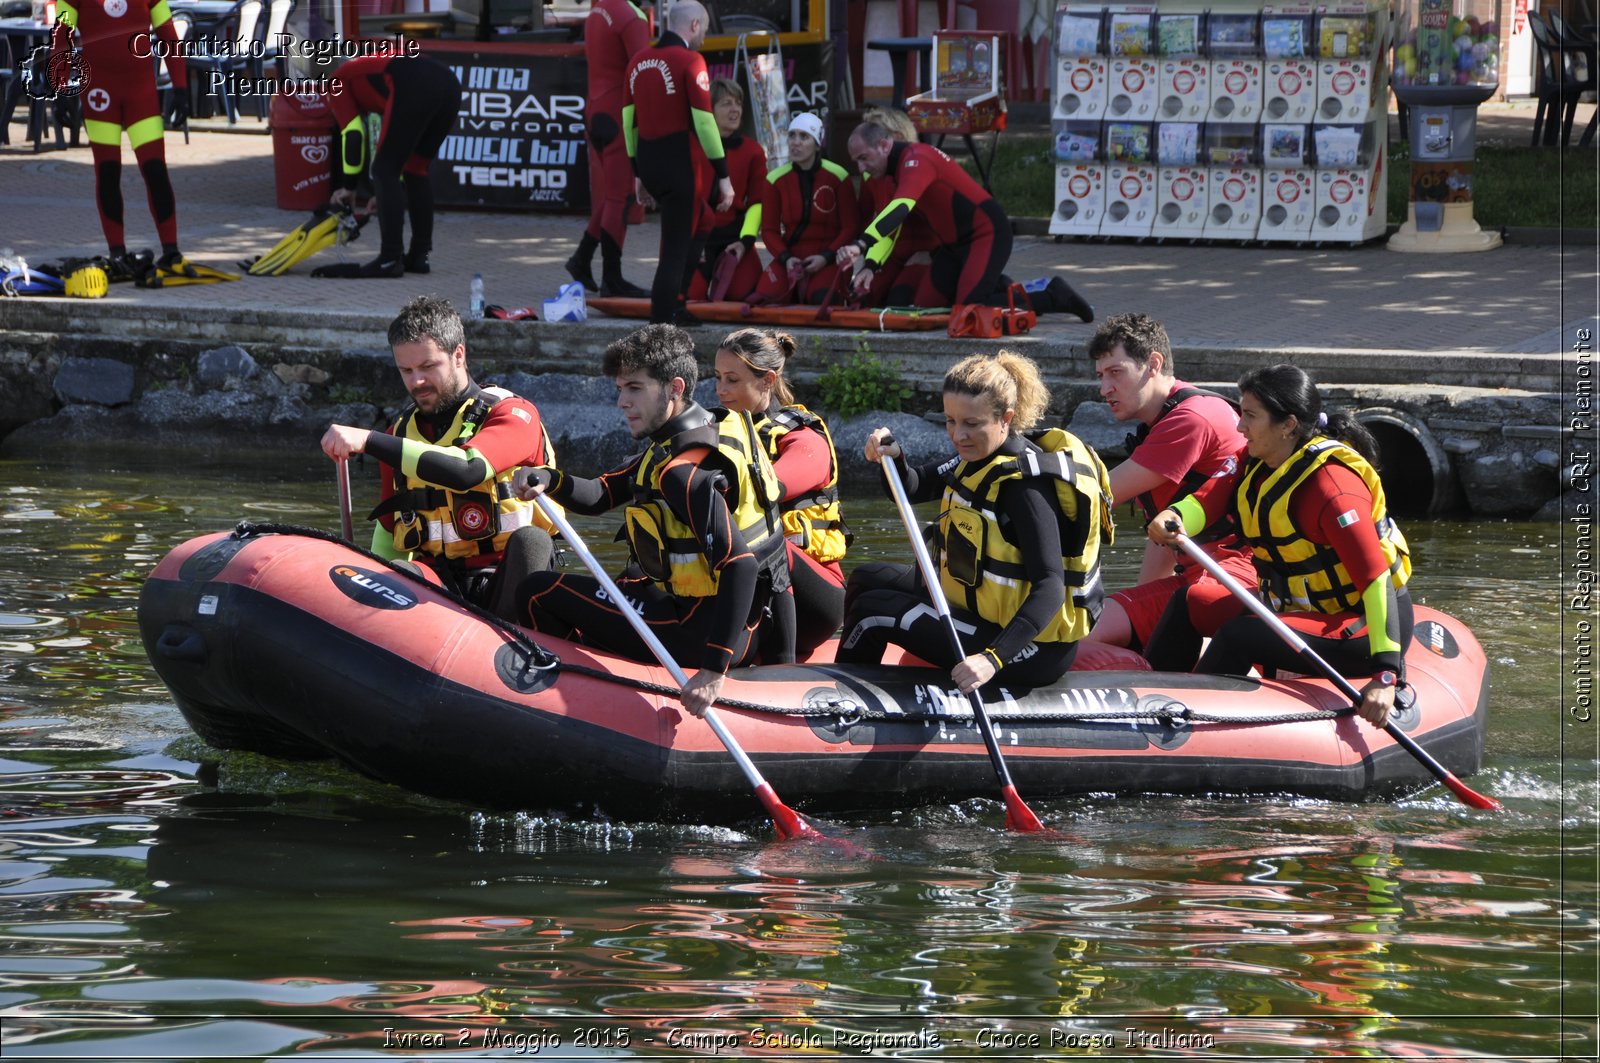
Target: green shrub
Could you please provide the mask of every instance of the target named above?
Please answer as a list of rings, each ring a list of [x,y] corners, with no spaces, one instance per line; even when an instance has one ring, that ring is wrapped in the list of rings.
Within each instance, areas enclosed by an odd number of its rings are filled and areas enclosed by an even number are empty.
[[[900,365],[883,362],[869,346],[865,332],[857,337],[855,354],[848,359],[834,362],[817,380],[823,407],[845,417],[876,410],[899,412],[912,395],[912,389],[903,382]]]

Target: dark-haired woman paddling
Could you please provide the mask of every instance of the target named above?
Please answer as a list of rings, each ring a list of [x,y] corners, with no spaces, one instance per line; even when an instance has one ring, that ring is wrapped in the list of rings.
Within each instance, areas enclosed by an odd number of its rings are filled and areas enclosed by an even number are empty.
[[[1379,727],[1387,721],[1404,668],[1403,656],[1412,638],[1413,611],[1405,586],[1412,570],[1406,540],[1388,513],[1384,490],[1376,472],[1377,444],[1348,411],[1324,412],[1316,384],[1298,367],[1282,364],[1250,372],[1240,380],[1240,431],[1246,439],[1246,454],[1236,478],[1215,480],[1154,518],[1148,529],[1152,540],[1170,546],[1176,538],[1168,522],[1197,531],[1232,506],[1254,555],[1259,578],[1258,593],[1325,660],[1344,676],[1373,676],[1362,690],[1361,715]],[[1203,673],[1243,674],[1253,665],[1302,671],[1301,658],[1261,619],[1247,612],[1222,626],[1196,668]]]

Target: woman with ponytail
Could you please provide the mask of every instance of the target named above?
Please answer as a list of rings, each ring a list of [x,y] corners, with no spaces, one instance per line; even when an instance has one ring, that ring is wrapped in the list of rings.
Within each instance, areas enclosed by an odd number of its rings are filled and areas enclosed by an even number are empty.
[[[792,335],[746,327],[724,337],[714,359],[719,403],[731,410],[750,413],[782,487],[779,509],[786,533],[796,616],[795,654],[801,660],[838,631],[843,615],[844,575],[840,564],[851,536],[842,518],[838,492],[838,459],[827,425],[820,417],[796,403],[784,376],[785,364],[797,349]]]
[[[1154,518],[1148,528],[1151,539],[1168,546],[1176,540],[1175,528],[1200,529],[1231,509],[1255,557],[1259,596],[1321,656],[1344,676],[1374,676],[1363,689],[1362,716],[1378,726],[1387,722],[1412,634],[1412,608],[1406,585],[1412,570],[1406,540],[1388,513],[1385,494],[1377,473],[1378,445],[1348,411],[1324,411],[1320,394],[1310,377],[1294,365],[1281,364],[1249,372],[1238,382],[1241,393],[1239,428],[1247,443],[1235,477],[1214,480]],[[1222,626],[1196,668],[1207,674],[1244,674],[1252,665],[1301,671],[1301,658],[1263,620],[1245,612]]]
[[[912,503],[943,498],[934,542],[940,580],[961,636],[963,656],[957,659],[914,567],[868,564],[853,571],[847,590],[845,634],[837,657],[842,662],[876,662],[890,642],[951,672],[952,681],[967,693],[996,678],[1017,689],[1055,682],[1073,664],[1077,641],[1087,634],[1101,607],[1100,549],[1110,541],[1110,491],[1105,468],[1091,448],[1060,428],[1030,435],[1046,410],[1050,396],[1032,359],[1003,351],[968,357],[947,372],[942,390],[946,427],[958,455],[911,467],[885,427],[870,433],[864,453],[872,461],[894,460]]]

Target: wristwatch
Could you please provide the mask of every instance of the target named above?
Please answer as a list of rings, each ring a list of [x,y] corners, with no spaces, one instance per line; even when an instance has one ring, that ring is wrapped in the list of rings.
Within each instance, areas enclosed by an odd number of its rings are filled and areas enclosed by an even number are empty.
[[[1395,672],[1389,670],[1385,670],[1373,676],[1372,680],[1381,686],[1386,687],[1395,687],[1398,683],[1398,678]]]

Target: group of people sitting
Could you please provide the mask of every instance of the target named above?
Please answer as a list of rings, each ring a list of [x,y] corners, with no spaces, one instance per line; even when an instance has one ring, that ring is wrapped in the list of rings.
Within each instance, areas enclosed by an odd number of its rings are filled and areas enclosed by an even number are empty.
[[[885,428],[872,431],[861,445],[868,461],[894,463],[911,501],[940,501],[931,550],[962,646],[956,654],[914,566],[874,561],[843,570],[851,537],[841,510],[837,451],[825,420],[795,401],[783,374],[795,342],[785,334],[744,327],[724,337],[713,353],[718,403],[708,410],[694,400],[700,360],[688,331],[653,323],[609,345],[600,369],[617,387],[617,407],[641,453],[594,479],[563,471],[533,403],[471,379],[460,319],[445,301],[419,296],[392,322],[388,338],[411,401],[388,433],[334,424],[321,441],[331,459],[371,453],[381,462],[383,486],[371,548],[383,557],[419,564],[435,578],[533,630],[648,661],[650,651],[619,611],[631,607],[691,676],[682,703],[696,715],[716,701],[729,668],[799,660],[882,661],[890,647],[945,670],[964,693],[992,684],[1025,689],[1059,680],[1086,641],[1128,645],[1163,670],[1234,674],[1300,668],[1299,658],[1220,584],[1171,548],[1185,534],[1261,598],[1342,674],[1367,677],[1360,713],[1381,726],[1392,709],[1412,631],[1407,543],[1388,513],[1371,436],[1345,411],[1325,411],[1315,383],[1292,364],[1253,370],[1239,381],[1239,403],[1178,381],[1166,332],[1146,315],[1117,315],[1097,330],[1090,347],[1101,392],[1116,419],[1134,424],[1128,458],[1109,471],[1092,449],[1063,428],[1039,428],[1051,398],[1034,362],[1016,353],[973,354],[950,368],[943,382],[943,416],[954,454],[907,456]],[[594,577],[555,569],[550,523],[533,500],[541,494],[576,513],[598,514],[620,507],[631,560],[618,582],[628,601],[612,601]],[[1113,539],[1112,508],[1132,501],[1144,510],[1149,541],[1137,586],[1106,595],[1100,566]]]

